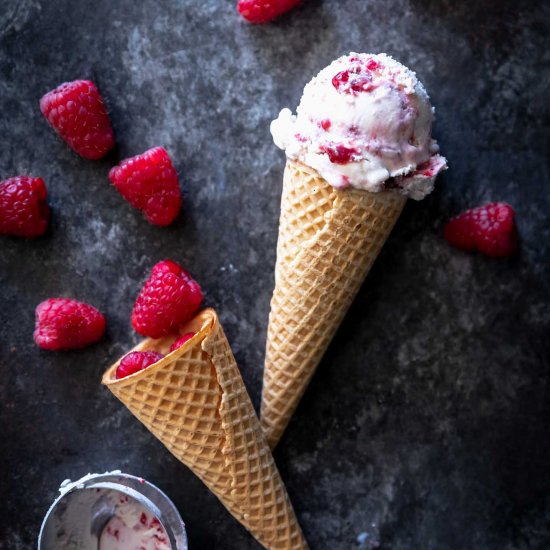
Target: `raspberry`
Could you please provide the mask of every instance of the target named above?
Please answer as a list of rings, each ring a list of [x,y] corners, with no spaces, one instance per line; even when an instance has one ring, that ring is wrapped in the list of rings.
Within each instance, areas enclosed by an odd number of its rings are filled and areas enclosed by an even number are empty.
[[[264,23],[272,20],[276,18],[300,4],[302,0],[238,0],[238,10],[245,20],[251,23]]]
[[[451,219],[443,228],[443,234],[446,240],[453,246],[465,251],[479,251],[489,256],[498,257],[509,256],[515,253],[518,247],[518,235],[514,217],[514,210],[509,204],[496,202],[468,210]]]
[[[184,270],[174,262],[167,260],[155,264],[149,278],[145,283],[135,303],[132,314],[132,325],[137,332],[145,336],[159,338],[177,330],[184,323],[189,320],[198,309],[202,301],[202,293],[199,284]]]
[[[357,92],[367,92],[373,90],[372,77],[368,74],[356,74],[346,70],[338,73],[333,77],[332,82],[333,86],[339,91],[346,93]]]
[[[332,78],[332,83],[338,92],[355,95],[361,92],[371,92],[375,87],[372,82],[373,78],[371,72],[381,68],[381,64],[375,60],[369,59],[366,61],[356,58],[350,58],[351,67],[347,70],[341,71]]]
[[[161,226],[169,225],[178,215],[181,205],[181,195],[177,173],[166,150],[161,147],[155,147],[141,154],[122,161],[119,166],[112,167],[108,177],[123,197],[133,206],[143,211],[149,222]]]
[[[100,339],[105,329],[105,318],[96,308],[85,303],[70,299],[62,298],[50,298],[39,304],[36,309],[36,327],[34,333],[34,342],[43,349],[55,351],[82,348]]]
[[[169,350],[170,352],[174,351],[180,347],[189,340],[196,334],[192,332],[190,332],[184,334],[171,345]]]
[[[152,351],[136,352],[131,352],[122,358],[116,370],[116,378],[118,379],[123,378],[144,369],[153,364],[161,360],[165,355]]]
[[[16,176],[0,182],[0,235],[8,235],[32,238],[42,235],[47,230],[50,213],[46,202],[47,192],[45,184],[42,178],[36,178],[28,176]]]
[[[369,71],[373,71],[377,70],[381,68],[381,64],[377,61],[373,59],[369,59],[371,60],[367,61],[366,67]]]
[[[334,143],[330,143],[321,147],[321,150],[326,153],[329,157],[330,162],[336,164],[346,164],[353,161],[354,156],[361,154],[357,149],[345,146],[345,145]]]
[[[72,82],[65,83],[44,95],[40,101],[40,107],[43,114],[54,129],[67,143],[74,151],[84,158],[93,160],[101,158],[114,147],[114,136],[110,120],[103,100],[98,90],[93,82],[86,80],[77,80]]]

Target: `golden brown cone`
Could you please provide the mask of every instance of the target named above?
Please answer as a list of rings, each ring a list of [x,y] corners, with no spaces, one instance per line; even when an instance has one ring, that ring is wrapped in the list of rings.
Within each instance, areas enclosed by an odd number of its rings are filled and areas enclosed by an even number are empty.
[[[407,198],[392,192],[373,193],[352,189],[338,190],[331,186],[314,170],[301,163],[288,160],[285,168],[275,272],[275,285],[269,318],[261,409],[261,424],[271,448],[275,447],[284,431],[333,336],[404,207]]]
[[[267,549],[301,550],[308,549],[285,488],[275,464],[225,335],[214,310],[206,308],[180,330],[180,334],[195,332],[195,336],[174,352],[167,353],[175,337],[144,341],[132,351],[155,350],[168,356],[146,369],[119,380],[115,378],[118,361],[106,371],[102,381],[167,448],[177,458],[192,470],[220,500],[232,515]]]

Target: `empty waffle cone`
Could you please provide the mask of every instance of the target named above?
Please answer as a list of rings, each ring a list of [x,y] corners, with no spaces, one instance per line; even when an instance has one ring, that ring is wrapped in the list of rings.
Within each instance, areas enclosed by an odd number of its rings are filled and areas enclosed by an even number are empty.
[[[407,198],[395,193],[385,192],[374,193],[352,189],[338,190],[331,186],[314,170],[301,163],[288,160],[285,170],[275,272],[275,287],[271,302],[267,340],[261,411],[261,424],[271,448],[275,447],[284,431],[333,336],[404,207]]]
[[[141,371],[119,380],[114,377],[119,361],[107,370],[102,381],[167,448],[177,458],[192,470],[219,499],[232,515],[267,549],[296,550],[308,548],[298,523],[287,493],[273,459],[227,340],[214,309],[205,309],[181,329],[181,334],[194,331],[196,335],[178,349],[167,353],[175,337],[156,340],[146,339],[132,351],[152,350],[169,355],[160,361]]]

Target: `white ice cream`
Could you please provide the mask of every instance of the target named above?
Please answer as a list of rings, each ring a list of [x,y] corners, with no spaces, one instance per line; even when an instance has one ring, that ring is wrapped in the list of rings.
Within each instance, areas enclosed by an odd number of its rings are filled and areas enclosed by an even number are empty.
[[[272,122],[271,131],[276,145],[285,151],[288,158],[298,160],[318,171],[325,180],[336,188],[352,187],[373,192],[392,190],[418,200],[432,191],[435,178],[439,172],[446,168],[446,159],[438,154],[439,149],[431,134],[434,112],[424,87],[413,72],[386,54],[375,55],[351,53],[334,61],[307,84],[295,116],[289,109],[283,109],[277,119]]]
[[[115,512],[103,530],[99,542],[98,550],[172,550],[168,536],[160,521],[138,502],[125,495],[119,494],[119,499],[115,506]]]

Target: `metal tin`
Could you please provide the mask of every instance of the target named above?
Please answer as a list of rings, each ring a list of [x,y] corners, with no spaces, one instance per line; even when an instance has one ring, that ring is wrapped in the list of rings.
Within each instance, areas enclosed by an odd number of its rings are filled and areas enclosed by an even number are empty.
[[[160,521],[168,536],[172,550],[188,550],[185,526],[179,513],[168,497],[154,485],[140,478],[116,471],[103,474],[89,474],[75,482],[65,481],[60,488],[61,495],[52,504],[43,521],[38,540],[38,550],[98,550],[99,538],[105,526],[115,512],[112,498],[108,498],[113,492],[128,496],[143,506]]]

